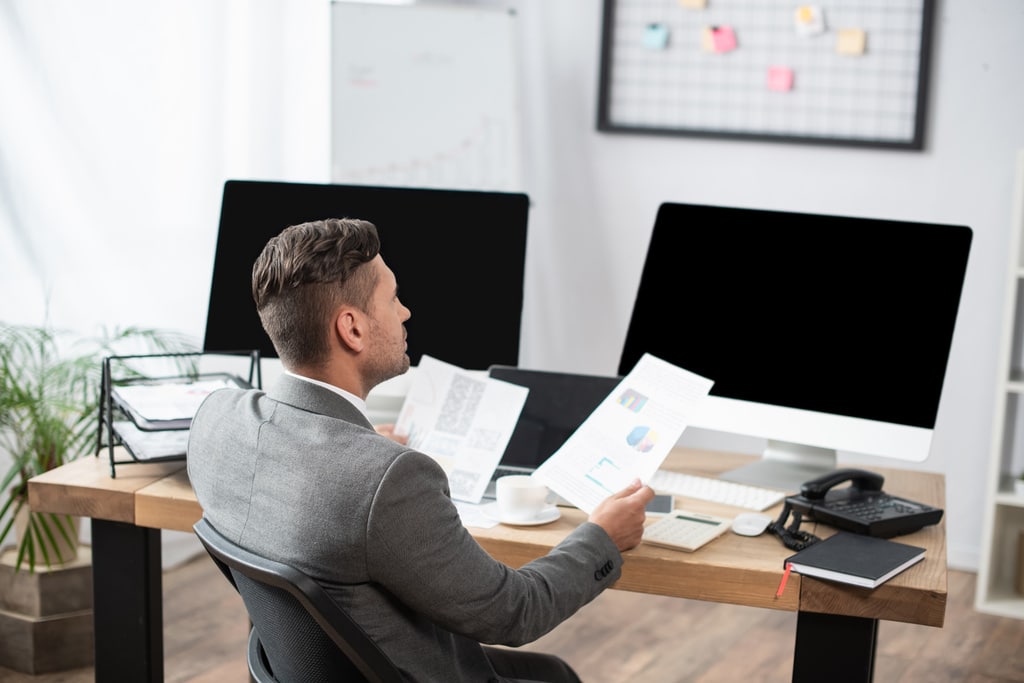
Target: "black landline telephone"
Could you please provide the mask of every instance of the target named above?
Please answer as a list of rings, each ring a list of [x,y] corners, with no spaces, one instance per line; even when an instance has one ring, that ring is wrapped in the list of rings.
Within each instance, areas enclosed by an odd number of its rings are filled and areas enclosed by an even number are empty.
[[[882,492],[883,476],[877,473],[844,467],[803,484],[799,495],[787,497],[785,507],[805,519],[827,524],[841,530],[883,538],[888,538],[913,532],[925,526],[938,523],[942,517],[943,510]],[[845,482],[850,482],[850,486],[839,488],[835,487]]]

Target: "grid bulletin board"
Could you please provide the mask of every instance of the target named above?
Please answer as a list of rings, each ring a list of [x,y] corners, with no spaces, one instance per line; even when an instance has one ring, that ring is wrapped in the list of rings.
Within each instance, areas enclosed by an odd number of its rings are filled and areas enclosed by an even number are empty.
[[[823,0],[814,6],[768,0],[604,0],[598,115],[598,130],[609,132],[686,135],[922,150],[934,0]]]

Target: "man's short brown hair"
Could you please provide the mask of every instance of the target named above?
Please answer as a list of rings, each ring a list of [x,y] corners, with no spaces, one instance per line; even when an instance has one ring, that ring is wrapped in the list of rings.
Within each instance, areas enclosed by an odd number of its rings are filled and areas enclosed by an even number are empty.
[[[329,350],[329,329],[334,314],[341,305],[348,304],[368,312],[376,280],[374,269],[365,266],[379,254],[380,242],[376,227],[368,221],[344,218],[314,221],[291,226],[269,240],[254,264],[252,274],[252,293],[261,321],[285,367],[301,367],[321,364],[326,361]]]

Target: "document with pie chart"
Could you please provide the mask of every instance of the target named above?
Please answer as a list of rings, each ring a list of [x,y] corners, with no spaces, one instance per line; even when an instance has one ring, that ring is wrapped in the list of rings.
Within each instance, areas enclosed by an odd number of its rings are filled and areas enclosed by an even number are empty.
[[[624,488],[636,478],[648,481],[674,446],[685,429],[694,410],[710,391],[713,381],[646,353],[634,367],[558,450],[536,470],[533,476],[574,505],[588,513],[608,496]]]

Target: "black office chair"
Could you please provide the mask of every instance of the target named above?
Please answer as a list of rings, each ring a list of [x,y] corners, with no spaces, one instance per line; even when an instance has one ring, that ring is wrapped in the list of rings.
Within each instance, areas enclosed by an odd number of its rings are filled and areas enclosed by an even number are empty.
[[[399,670],[366,634],[315,581],[300,571],[286,564],[261,557],[237,545],[219,533],[204,517],[194,525],[194,531],[220,570],[241,595],[253,626],[249,636],[248,661],[251,677],[259,683],[272,683],[334,681],[367,681],[373,683],[398,683],[404,680]]]

